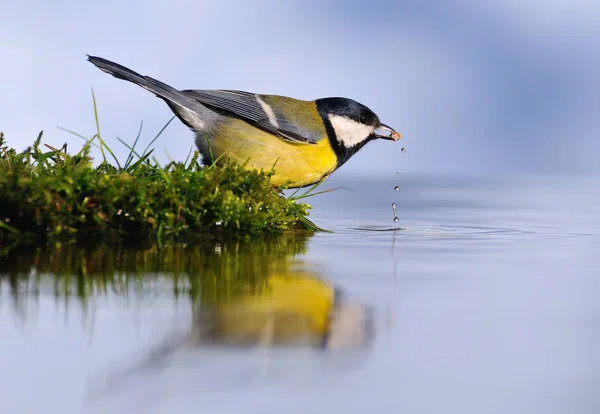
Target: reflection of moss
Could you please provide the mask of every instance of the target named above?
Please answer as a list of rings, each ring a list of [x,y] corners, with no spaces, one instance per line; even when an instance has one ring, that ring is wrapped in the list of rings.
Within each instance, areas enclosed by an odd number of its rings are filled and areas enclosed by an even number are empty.
[[[98,241],[159,242],[188,240],[195,236],[218,234],[237,237],[279,233],[286,230],[313,228],[307,217],[309,206],[293,199],[284,197],[281,191],[270,184],[271,171],[246,170],[243,166],[231,164],[202,167],[198,161],[198,153],[188,162],[173,162],[163,167],[150,160],[149,153],[141,156],[135,163],[131,157],[124,165],[113,166],[105,160],[95,168],[89,155],[91,141],[86,143],[81,151],[73,155],[68,155],[65,148],[44,152],[40,149],[41,133],[32,147],[20,153],[8,147],[0,132],[0,242],[11,239],[64,240],[82,242]],[[104,145],[105,151],[111,151]]]
[[[88,249],[66,244],[55,244],[42,248],[18,247],[5,256],[0,256],[0,288],[4,279],[14,297],[30,295],[44,289],[53,292],[57,298],[68,299],[74,296],[85,303],[91,297],[109,292],[124,296],[133,288],[139,297],[153,290],[163,294],[165,289],[172,289],[174,296],[185,295],[204,304],[221,303],[248,291],[260,288],[272,272],[286,272],[292,265],[292,257],[305,251],[306,236],[298,233],[286,233],[281,236],[247,243],[232,241],[224,242],[206,241],[197,245],[177,245],[146,248],[134,248],[99,246]]]
[[[184,343],[191,347],[202,346],[208,343],[236,345],[304,345],[336,349],[358,348],[368,343],[371,335],[368,308],[345,297],[333,285],[293,258],[305,252],[307,239],[297,233],[287,233],[282,236],[253,242],[205,242],[194,246],[174,245],[146,248],[134,248],[99,246],[87,249],[73,245],[51,244],[44,248],[33,249],[24,245],[15,247],[8,255],[0,256],[0,297],[11,295],[14,313],[27,315],[28,302],[40,296],[54,296],[56,304],[76,301],[86,315],[94,306],[94,299],[107,296],[141,301],[165,296],[191,302],[192,322]]]

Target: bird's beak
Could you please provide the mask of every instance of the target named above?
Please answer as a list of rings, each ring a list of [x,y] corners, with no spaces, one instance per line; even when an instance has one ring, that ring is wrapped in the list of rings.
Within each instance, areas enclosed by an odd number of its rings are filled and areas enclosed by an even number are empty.
[[[376,138],[380,138],[383,139],[396,141],[400,139],[401,138],[401,134],[390,127],[384,124],[380,124],[375,130],[373,134]]]

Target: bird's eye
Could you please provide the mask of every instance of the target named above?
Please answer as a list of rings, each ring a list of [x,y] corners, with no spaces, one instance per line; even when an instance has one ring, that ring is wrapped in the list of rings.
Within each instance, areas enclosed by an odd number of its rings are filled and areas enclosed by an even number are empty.
[[[367,120],[367,117],[363,115],[359,117],[360,124],[361,123],[366,124]]]

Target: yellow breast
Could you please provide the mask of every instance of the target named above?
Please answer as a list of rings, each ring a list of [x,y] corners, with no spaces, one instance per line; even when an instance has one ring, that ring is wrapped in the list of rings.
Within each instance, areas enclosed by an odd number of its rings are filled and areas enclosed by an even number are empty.
[[[271,180],[272,184],[279,186],[290,180],[293,187],[301,187],[315,183],[333,172],[337,166],[337,157],[330,144],[329,140],[325,135],[317,144],[292,143],[252,126],[242,120],[232,119],[222,125],[210,140],[211,149],[214,157],[230,158],[241,164],[248,161],[248,167],[266,171],[275,168],[275,173]]]

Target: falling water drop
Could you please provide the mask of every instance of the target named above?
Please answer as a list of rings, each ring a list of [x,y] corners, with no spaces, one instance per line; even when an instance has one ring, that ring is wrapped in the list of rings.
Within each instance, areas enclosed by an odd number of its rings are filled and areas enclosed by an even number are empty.
[[[400,186],[395,186],[394,189],[396,192],[400,190]]]
[[[404,153],[406,152],[406,148],[401,148],[401,152]]]
[[[394,217],[393,219],[395,223],[396,221],[396,224],[399,220],[398,216],[397,218],[396,207],[396,203],[392,203],[392,208]]]

